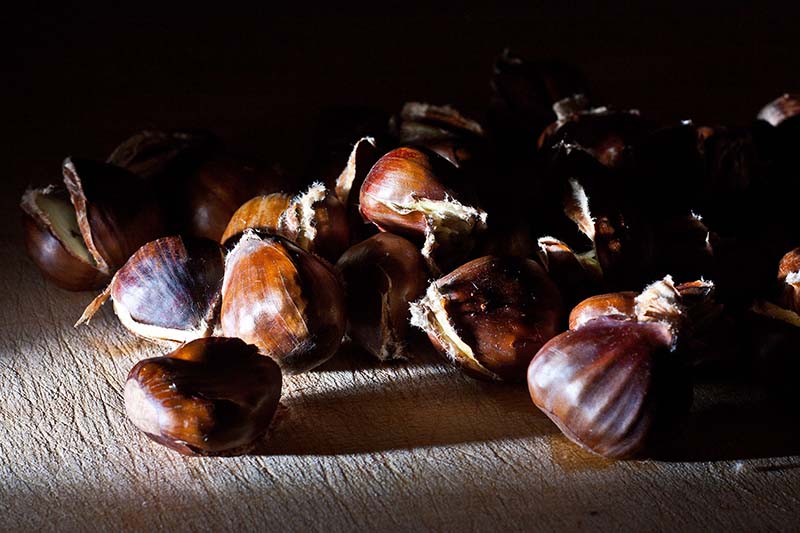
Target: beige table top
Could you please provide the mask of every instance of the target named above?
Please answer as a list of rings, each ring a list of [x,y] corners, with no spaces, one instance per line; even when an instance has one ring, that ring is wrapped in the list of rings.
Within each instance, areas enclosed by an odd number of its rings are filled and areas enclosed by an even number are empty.
[[[736,386],[701,386],[688,427],[676,436],[675,460],[610,462],[589,455],[567,442],[531,403],[524,387],[481,383],[467,379],[428,353],[409,363],[383,366],[347,349],[319,370],[287,380],[283,400],[287,410],[272,434],[252,455],[235,458],[186,458],[150,442],[125,420],[120,390],[129,369],[137,360],[164,352],[127,334],[107,308],[86,328],[71,327],[92,294],[65,292],[43,281],[21,249],[11,213],[0,246],[0,286],[6,296],[0,309],[0,510],[0,529],[153,529],[384,530],[421,528],[443,530],[511,528],[540,529],[795,529],[800,527],[800,435],[795,424],[763,409],[758,395]]]

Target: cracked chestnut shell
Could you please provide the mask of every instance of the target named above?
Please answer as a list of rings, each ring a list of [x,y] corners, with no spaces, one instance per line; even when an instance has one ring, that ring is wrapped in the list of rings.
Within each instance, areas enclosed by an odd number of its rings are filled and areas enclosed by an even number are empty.
[[[129,420],[152,440],[186,455],[237,455],[248,452],[257,440],[267,432],[279,404],[282,381],[281,371],[274,361],[259,354],[257,348],[234,338],[215,337],[195,340],[164,356],[142,360],[131,369],[124,387],[125,410]]]
[[[220,245],[207,239],[174,236],[155,240],[143,246],[116,272],[107,288],[89,304],[76,325],[88,322],[108,298],[112,298],[114,310],[121,323],[130,331],[140,337],[169,345],[189,341],[212,334],[217,319],[224,268],[224,254]]]
[[[119,267],[143,244],[163,235],[165,227],[163,210],[156,200],[149,182],[113,165],[75,158],[66,158],[62,166],[65,189],[52,186],[26,191],[21,201],[28,253],[40,270],[61,287],[70,290],[89,290],[102,286]]]
[[[513,381],[523,380],[527,366],[540,347],[559,332],[563,309],[561,295],[547,274],[535,261],[517,257],[486,256],[467,263],[429,285],[425,296],[411,305],[412,324],[422,329],[440,353],[459,366],[470,376],[485,379]]]
[[[404,358],[406,354],[406,343],[409,336],[409,304],[424,294],[427,280],[424,260],[418,249],[404,238],[388,233],[380,233],[353,246],[344,253],[336,265],[344,280],[348,312],[348,334],[353,341],[381,360]]]
[[[444,158],[430,151],[408,147],[403,147],[391,151],[379,159],[371,169],[362,185],[360,193],[360,211],[365,220],[374,223],[380,230],[398,234],[423,243],[422,253],[435,273],[463,259],[475,245],[476,235],[485,228],[487,215],[481,209],[462,203],[458,195],[445,184],[455,181],[456,168]]]
[[[220,325],[224,335],[240,338],[259,347],[262,353],[275,359],[284,371],[296,373],[314,368],[332,357],[342,341],[346,326],[345,300],[341,283],[337,274],[329,263],[307,252],[288,240],[275,236],[263,236],[247,230],[226,257],[222,294]]]
[[[247,229],[257,229],[288,238],[307,251],[315,253],[330,261],[335,261],[349,245],[350,234],[346,210],[337,197],[320,182],[311,185],[309,189],[293,197],[280,193],[256,197],[243,204],[232,216],[220,241],[224,243],[229,239]]]

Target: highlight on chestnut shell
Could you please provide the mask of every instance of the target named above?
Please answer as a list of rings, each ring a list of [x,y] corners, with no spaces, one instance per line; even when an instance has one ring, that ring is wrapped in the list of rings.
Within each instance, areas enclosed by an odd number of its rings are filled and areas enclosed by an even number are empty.
[[[240,338],[259,347],[263,354],[274,358],[285,372],[294,373],[310,370],[332,357],[340,345],[346,329],[346,318],[344,294],[339,277],[331,265],[282,237],[259,234],[248,229],[240,238],[226,258],[220,317],[220,324],[223,335]]]
[[[278,408],[282,383],[281,371],[274,361],[259,354],[256,347],[234,338],[213,337],[195,340],[164,356],[142,360],[131,369],[124,387],[125,412],[129,420],[152,440],[186,455],[214,455],[229,456],[247,453],[267,431]]]
[[[356,343],[382,361],[407,357],[407,342],[410,332],[410,303],[424,294],[427,280],[424,260],[418,249],[406,239],[390,233],[379,233],[349,248],[341,257],[336,266],[344,279],[348,313],[348,335]]]
[[[586,300],[574,310],[570,322],[574,328],[555,337],[542,347],[530,363],[527,376],[529,391],[534,404],[546,414],[570,440],[593,453],[612,458],[629,458],[644,452],[658,434],[688,412],[692,395],[689,361],[684,347],[698,310],[709,304],[714,283],[701,281],[676,286],[668,275],[663,280],[653,283],[631,301],[630,293],[599,295]]]
[[[364,219],[376,225],[380,230],[395,233],[423,243],[422,253],[435,273],[459,263],[475,246],[477,237],[486,227],[487,213],[479,208],[463,203],[463,199],[446,184],[456,181],[452,175],[458,171],[450,162],[432,151],[409,147],[402,147],[391,151],[379,159],[371,169],[362,185],[360,193],[360,211]]]
[[[114,310],[121,323],[130,331],[140,337],[167,345],[186,342],[213,334],[217,319],[224,268],[224,255],[221,246],[208,239],[174,236],[155,240],[143,246],[117,271],[106,289],[88,305],[76,326],[88,322],[108,298],[112,298]]]
[[[563,305],[560,292],[544,270],[535,261],[518,257],[485,256],[469,262],[430,284],[424,297],[411,305],[411,323],[424,331],[438,351],[472,377],[494,380],[519,381],[524,379],[527,366],[540,347],[559,332],[563,313]]]

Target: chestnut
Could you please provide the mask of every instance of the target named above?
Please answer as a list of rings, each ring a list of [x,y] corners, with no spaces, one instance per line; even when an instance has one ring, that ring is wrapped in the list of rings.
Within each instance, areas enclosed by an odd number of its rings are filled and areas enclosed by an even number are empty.
[[[589,254],[577,254],[563,242],[555,238],[546,236],[538,239],[538,255],[541,263],[561,292],[566,305],[570,307],[595,291],[600,285],[602,278],[602,273],[596,260]]]
[[[109,297],[113,300],[114,310],[120,321],[128,330],[140,337],[165,344],[180,343],[211,335],[214,330],[219,309],[221,287],[224,271],[224,256],[221,246],[211,240],[174,236],[155,240],[143,246],[116,272],[107,288],[89,304],[75,326],[89,321]]]
[[[248,230],[239,239],[226,258],[222,292],[220,322],[222,333],[256,345],[263,353],[275,359],[284,371],[295,373],[306,371],[321,364],[333,356],[344,336],[346,325],[345,301],[341,283],[337,274],[329,263],[305,251],[295,244],[281,237],[264,235]]]
[[[475,245],[476,234],[485,229],[487,214],[478,208],[462,203],[456,194],[444,184],[454,181],[455,167],[442,157],[430,151],[409,147],[403,147],[391,151],[380,158],[370,170],[361,188],[360,195],[360,210],[364,219],[376,225],[380,230],[399,234],[417,240],[424,240],[422,253],[432,270],[437,273],[453,262],[463,259]]]
[[[318,182],[311,185],[308,190],[291,198],[284,194],[279,193],[253,198],[241,206],[232,216],[220,241],[225,243],[229,238],[248,229],[258,229],[288,238],[309,252],[313,252],[331,261],[335,261],[347,247],[349,243],[349,227],[344,206],[322,183]]]
[[[390,129],[400,145],[409,145],[424,146],[450,161],[454,166],[459,167],[471,160],[481,148],[485,136],[483,128],[479,123],[464,116],[451,106],[439,106],[418,102],[407,102],[398,115],[393,116],[390,122]]]
[[[349,248],[341,257],[336,266],[344,279],[348,313],[348,334],[350,338],[380,360],[406,358],[406,342],[409,335],[410,302],[419,298],[424,294],[427,280],[424,260],[418,249],[404,238],[388,233],[379,233]]]
[[[125,413],[132,423],[154,441],[186,455],[211,456],[229,456],[247,453],[267,431],[277,410],[281,393],[282,375],[278,365],[269,358],[259,355],[256,347],[234,338],[215,337],[195,340],[164,356],[141,360],[130,370],[124,388]]]
[[[687,329],[691,328],[692,308],[707,304],[713,284],[701,281],[682,286],[684,293],[667,277],[650,285],[634,299],[633,310],[629,293],[595,297],[581,304],[582,309],[572,310],[571,323],[574,328],[555,337],[542,347],[530,363],[527,378],[531,399],[559,428],[572,441],[593,453],[612,458],[625,458],[637,455],[663,430],[688,411],[691,404],[692,389],[688,362],[683,347]]]
[[[517,257],[486,256],[469,262],[430,284],[424,297],[411,305],[411,323],[424,331],[439,352],[461,368],[470,376],[484,379],[514,381],[524,379],[526,366],[542,345],[559,332],[563,309],[560,293],[545,271],[533,260]]]
[[[778,298],[778,302],[783,308],[788,309],[796,313],[800,313],[800,248],[795,248],[784,255],[779,262],[778,271],[778,281],[780,285],[780,294]]]
[[[47,277],[62,287],[71,290],[86,290],[101,287],[117,269],[143,244],[162,235],[165,230],[165,216],[156,200],[150,183],[114,165],[67,157],[62,167],[66,193],[55,187],[26,191],[21,202],[26,232],[26,246],[32,259]]]

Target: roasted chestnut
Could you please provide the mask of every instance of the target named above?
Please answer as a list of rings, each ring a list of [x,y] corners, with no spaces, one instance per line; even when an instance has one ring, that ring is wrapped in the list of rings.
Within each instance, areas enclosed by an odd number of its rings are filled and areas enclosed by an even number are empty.
[[[635,299],[632,312],[629,293],[593,297],[574,310],[570,321],[575,328],[556,336],[543,346],[530,363],[527,376],[529,391],[534,402],[571,440],[590,451],[606,457],[627,458],[642,452],[654,436],[688,411],[692,394],[688,361],[681,348],[684,334],[691,325],[691,307],[705,303],[713,286],[710,282],[694,282],[686,287],[685,299],[669,277],[650,285]]]
[[[568,246],[560,240],[549,237],[538,238],[538,255],[541,263],[561,292],[566,306],[570,307],[590,294],[597,291],[602,279],[602,273],[598,264],[591,254],[578,255]]]
[[[778,273],[778,281],[780,285],[780,295],[777,302],[783,307],[796,313],[800,312],[800,248],[795,248],[783,256],[779,262]]]
[[[308,370],[321,364],[333,356],[344,336],[346,325],[345,301],[341,283],[332,266],[284,238],[266,235],[262,236],[252,231],[246,231],[227,256],[222,291],[222,304],[220,318],[222,333],[256,345],[263,353],[275,359],[284,371],[295,373]]]
[[[255,346],[248,345],[238,339],[217,337],[195,340],[164,356],[142,360],[131,369],[124,387],[125,410],[129,420],[152,440],[186,455],[239,455],[250,451],[258,439],[266,433],[276,413],[281,393],[282,376],[278,365],[269,358],[259,354]]]
[[[524,379],[526,367],[539,348],[559,331],[562,319],[563,307],[560,293],[545,271],[533,260],[516,257],[485,256],[469,262],[430,284],[424,297],[411,305],[411,323],[425,332],[438,351],[474,378],[513,381]]]
[[[154,129],[147,129],[134,134],[118,145],[107,158],[107,163],[121,167],[143,178],[158,180],[173,178],[199,161],[207,159],[210,154],[222,150],[222,144],[212,133],[199,130],[182,130],[166,131]]]
[[[288,238],[309,252],[313,252],[331,261],[335,261],[347,247],[349,243],[349,227],[344,206],[322,183],[317,182],[311,185],[308,190],[291,198],[284,194],[278,193],[254,198],[242,205],[232,216],[222,237],[222,243],[247,229],[258,229]]]
[[[127,329],[138,336],[161,343],[170,344],[186,342],[213,334],[219,309],[220,295],[224,270],[224,257],[221,245],[206,239],[175,237],[160,238],[141,247],[114,276],[106,289],[90,303],[76,325],[88,322],[109,297],[113,299],[114,310],[120,321]]]
[[[452,164],[433,152],[409,147],[392,150],[378,160],[367,175],[360,192],[360,210],[363,217],[377,226],[380,230],[400,234],[423,242],[422,253],[433,271],[437,272],[456,261],[462,260],[475,244],[476,234],[485,228],[487,215],[481,209],[462,203],[454,191],[446,187],[446,183],[454,181],[453,175],[456,171]]]
[[[26,245],[30,255],[42,272],[61,287],[71,290],[86,290],[101,287],[109,278],[142,244],[163,235],[165,227],[163,213],[148,182],[116,166],[81,159],[67,158],[62,165],[66,193],[55,187],[26,191],[21,203],[26,231]]]
[[[381,360],[405,358],[409,333],[410,303],[424,294],[427,279],[424,260],[417,248],[404,238],[388,233],[379,233],[353,246],[343,254],[336,265],[344,280],[348,312],[348,335],[355,342]]]

